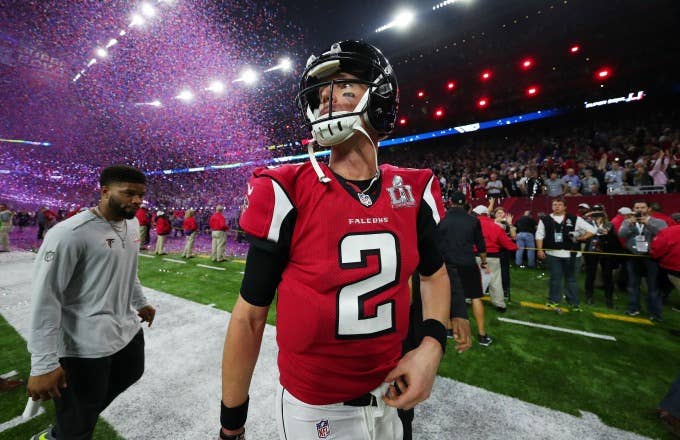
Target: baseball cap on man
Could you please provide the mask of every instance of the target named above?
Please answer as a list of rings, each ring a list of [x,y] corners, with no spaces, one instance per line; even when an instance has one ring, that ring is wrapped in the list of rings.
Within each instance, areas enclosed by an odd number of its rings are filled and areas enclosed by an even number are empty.
[[[590,209],[590,205],[586,203],[582,203],[577,206],[580,208]]]
[[[451,199],[450,199],[453,204],[462,205],[466,202],[466,199],[465,194],[459,191],[452,193]]]
[[[486,206],[482,205],[477,205],[473,210],[474,213],[478,215],[481,215],[488,214],[488,209]]]
[[[622,215],[628,215],[633,214],[633,212],[630,208],[626,207],[622,207],[618,209],[618,213]]]

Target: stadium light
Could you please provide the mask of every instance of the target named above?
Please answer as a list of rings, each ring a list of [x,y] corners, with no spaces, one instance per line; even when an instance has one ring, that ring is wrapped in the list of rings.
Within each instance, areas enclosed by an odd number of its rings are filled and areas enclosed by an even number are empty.
[[[147,3],[143,3],[141,6],[141,13],[146,17],[150,18],[155,16],[156,14],[156,10],[151,4]]]
[[[570,53],[573,54],[575,54],[579,52],[580,50],[580,46],[578,45],[572,45],[570,49]]]
[[[216,81],[212,81],[206,90],[209,91],[213,92],[217,94],[222,94],[225,90],[225,84],[220,81],[214,80]]]
[[[162,103],[158,100],[156,100],[149,102],[145,102],[135,103],[135,106],[147,106],[158,107],[162,107]]]
[[[415,13],[409,10],[405,10],[398,12],[394,19],[385,25],[378,28],[375,32],[379,33],[394,27],[398,28],[399,30],[403,30],[407,28],[411,25],[415,18]]]
[[[454,90],[456,85],[454,81],[449,81],[446,86],[447,90],[451,91]]]
[[[487,107],[489,103],[489,102],[488,98],[480,98],[477,103],[478,108],[482,109]]]
[[[399,125],[404,126],[406,125],[408,121],[407,122],[407,118],[403,117],[401,117],[398,122],[399,122]]]
[[[265,70],[264,72],[268,72],[278,70],[288,71],[291,70],[292,66],[292,61],[288,58],[282,58],[278,64],[270,68]]]
[[[105,47],[107,49],[117,44],[118,42],[118,40],[113,38],[109,40],[109,41]]]
[[[145,24],[145,20],[142,15],[138,14],[133,14],[131,18],[131,21],[129,27],[141,26]]]
[[[611,75],[611,71],[610,69],[605,67],[598,70],[595,75],[596,80],[604,80],[608,79]]]
[[[194,97],[194,94],[189,90],[182,90],[175,98],[177,99],[187,103],[193,101]]]
[[[531,86],[526,89],[526,94],[528,97],[532,97],[537,95],[539,90],[540,89],[536,86]]]
[[[481,73],[480,77],[482,81],[487,81],[491,79],[492,75],[491,71],[490,70],[486,70]]]
[[[425,92],[423,90],[419,90],[417,93],[417,97],[422,99],[423,98],[425,97]]]
[[[121,30],[119,33],[119,37],[120,35],[121,37],[126,35],[126,31],[125,30]]]
[[[237,82],[243,82],[249,85],[253,84],[257,81],[258,77],[257,73],[252,69],[250,68],[246,68],[242,73],[240,77],[233,81],[234,83]]]
[[[435,118],[437,119],[441,119],[444,115],[445,113],[443,108],[437,108],[434,113]]]
[[[95,52],[97,56],[101,59],[106,58],[108,55],[108,51],[104,48],[103,48],[99,47],[101,48],[97,48]]]
[[[525,58],[521,63],[521,68],[524,70],[528,70],[534,66],[534,60],[531,58]]]
[[[88,68],[95,64],[97,62],[96,58],[92,58],[87,64],[87,66]]]

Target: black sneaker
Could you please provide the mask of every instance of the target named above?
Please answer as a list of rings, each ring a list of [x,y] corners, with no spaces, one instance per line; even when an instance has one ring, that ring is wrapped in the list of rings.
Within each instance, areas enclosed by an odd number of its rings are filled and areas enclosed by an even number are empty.
[[[496,310],[500,313],[505,313],[507,309],[507,307],[496,306]]]
[[[663,322],[663,321],[662,317],[654,315],[653,314],[650,318],[650,321],[655,322]]]
[[[478,343],[483,346],[488,347],[493,341],[493,339],[487,335],[478,335]]]
[[[631,316],[636,316],[640,315],[640,311],[636,310],[627,310],[625,313],[626,315]]]
[[[452,329],[448,329],[447,332],[447,337],[448,339],[452,339],[454,337]]]
[[[52,435],[53,427],[51,424],[50,426],[44,430],[32,436],[30,440],[57,440],[55,439],[57,438]]]

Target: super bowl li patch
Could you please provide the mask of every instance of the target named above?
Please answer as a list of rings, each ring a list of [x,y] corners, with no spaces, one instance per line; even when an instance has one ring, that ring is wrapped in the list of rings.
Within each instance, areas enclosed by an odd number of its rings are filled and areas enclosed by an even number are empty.
[[[322,420],[315,424],[316,425],[318,437],[319,439],[323,439],[327,438],[330,434],[330,430],[329,421],[327,420]]]
[[[44,261],[49,262],[53,261],[56,255],[56,252],[54,251],[47,251],[44,256]]]

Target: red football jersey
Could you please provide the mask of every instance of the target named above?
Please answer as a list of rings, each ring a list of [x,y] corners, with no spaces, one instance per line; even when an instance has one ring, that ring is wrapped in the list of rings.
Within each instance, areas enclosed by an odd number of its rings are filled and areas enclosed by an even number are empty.
[[[294,209],[296,214],[287,264],[278,287],[277,320],[278,363],[281,383],[295,397],[307,403],[318,405],[347,401],[375,389],[401,358],[402,344],[408,329],[410,295],[407,279],[414,273],[419,261],[417,220],[419,209],[427,208],[435,225],[444,215],[439,183],[430,170],[406,169],[382,164],[379,196],[367,207],[348,192],[335,177],[327,184],[320,183],[311,165],[306,163],[302,165],[285,165],[277,168],[256,170],[248,186],[248,206],[241,218],[240,225],[247,234],[274,242],[279,240],[283,220]],[[334,176],[327,166],[320,164],[327,176]]]

